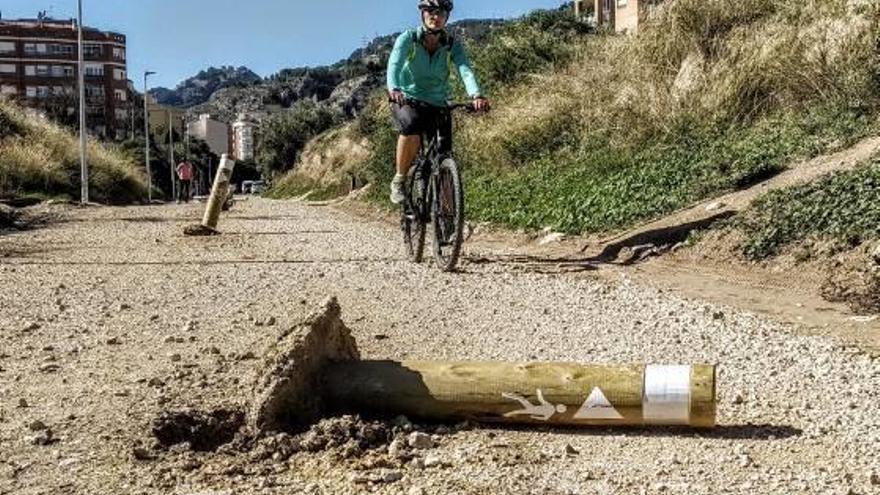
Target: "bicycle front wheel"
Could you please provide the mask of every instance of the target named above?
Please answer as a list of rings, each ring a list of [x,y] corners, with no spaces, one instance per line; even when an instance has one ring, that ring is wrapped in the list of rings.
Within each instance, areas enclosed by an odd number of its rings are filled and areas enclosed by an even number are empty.
[[[432,216],[434,231],[434,239],[433,244],[436,263],[441,270],[446,272],[453,271],[456,267],[461,251],[463,241],[464,221],[464,196],[460,173],[456,162],[450,158],[446,158],[440,165],[435,180],[432,207]]]

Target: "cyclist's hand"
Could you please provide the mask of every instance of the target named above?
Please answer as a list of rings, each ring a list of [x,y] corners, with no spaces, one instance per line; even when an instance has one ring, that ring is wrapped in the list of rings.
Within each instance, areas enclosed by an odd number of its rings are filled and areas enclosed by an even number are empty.
[[[476,97],[474,100],[474,109],[479,112],[488,111],[490,107],[490,103],[488,99],[484,97]]]
[[[396,89],[389,92],[389,99],[393,102],[399,105],[405,105],[406,101],[406,98],[402,91]]]

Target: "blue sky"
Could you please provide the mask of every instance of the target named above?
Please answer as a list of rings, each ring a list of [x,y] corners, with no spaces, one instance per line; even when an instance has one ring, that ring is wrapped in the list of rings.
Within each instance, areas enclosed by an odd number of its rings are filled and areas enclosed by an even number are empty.
[[[84,24],[102,29],[120,31],[128,36],[128,66],[130,76],[141,89],[144,69],[159,72],[150,78],[150,85],[171,87],[204,68],[223,65],[246,66],[264,77],[282,68],[330,64],[348,56],[351,52],[376,36],[399,31],[418,23],[417,0],[95,0],[83,0]],[[516,17],[537,8],[556,8],[563,0],[458,0],[452,19]],[[2,0],[2,18],[36,17],[37,11],[47,9],[54,18],[71,18],[76,14],[76,0]]]

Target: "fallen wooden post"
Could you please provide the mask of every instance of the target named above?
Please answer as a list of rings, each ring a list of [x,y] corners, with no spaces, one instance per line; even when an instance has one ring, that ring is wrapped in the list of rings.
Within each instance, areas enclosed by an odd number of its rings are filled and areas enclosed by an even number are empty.
[[[229,159],[227,155],[223,154],[216,174],[203,219],[201,225],[192,225],[185,228],[184,233],[191,236],[201,236],[218,235],[219,233],[216,229],[219,221],[219,217],[224,204],[227,200],[227,196],[231,179],[235,164],[235,161]]]
[[[679,366],[600,366],[564,363],[522,363],[391,361],[361,361],[353,338],[340,318],[340,309],[334,298],[304,323],[287,331],[268,353],[248,420],[253,429],[264,432],[294,429],[311,423],[328,414],[351,413],[407,416],[436,421],[470,421],[488,423],[593,426],[679,425],[703,428],[714,428],[716,415],[715,368],[709,365]]]

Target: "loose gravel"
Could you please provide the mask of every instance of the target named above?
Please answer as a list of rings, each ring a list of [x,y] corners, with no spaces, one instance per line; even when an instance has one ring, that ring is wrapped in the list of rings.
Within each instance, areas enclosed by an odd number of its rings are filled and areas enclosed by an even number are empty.
[[[398,232],[386,223],[365,221],[325,207],[254,199],[238,203],[220,222],[221,237],[185,238],[183,228],[199,218],[201,205],[71,209],[46,229],[0,234],[0,494],[191,493],[567,494],[880,493],[880,363],[861,350],[797,332],[752,314],[688,299],[622,279],[611,284],[590,273],[544,274],[493,263],[463,263],[461,273],[443,274],[430,265],[405,262]],[[719,365],[719,426],[715,430],[486,428],[469,425],[421,425],[402,418],[373,424],[380,436],[364,431],[355,417],[327,421],[313,436],[329,431],[348,431],[349,439],[325,441],[320,448],[304,448],[303,438],[282,436],[242,450],[231,444],[205,453],[186,443],[164,446],[151,435],[151,424],[170,411],[238,411],[246,406],[262,352],[282,330],[299,321],[329,295],[337,296],[363,356],[369,359],[531,360],[597,363],[710,363]],[[492,254],[471,245],[470,254]]]

